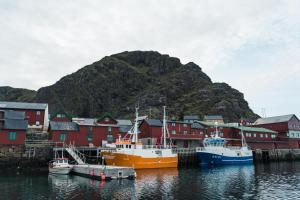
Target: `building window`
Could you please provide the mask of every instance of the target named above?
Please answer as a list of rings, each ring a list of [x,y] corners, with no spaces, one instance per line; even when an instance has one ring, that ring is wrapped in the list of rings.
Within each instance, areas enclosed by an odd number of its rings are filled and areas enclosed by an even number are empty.
[[[176,134],[176,130],[172,130],[172,134]]]
[[[9,132],[8,134],[9,140],[16,140],[17,138],[17,133],[15,132]]]
[[[287,137],[289,137],[289,133],[287,133]]]
[[[113,142],[113,135],[107,135],[107,141],[109,142]]]
[[[274,138],[276,137],[275,134],[272,134],[271,137]]]
[[[37,110],[36,115],[40,115],[41,114],[39,110],[38,112]]]
[[[67,116],[64,114],[57,114],[57,118],[65,118]]]
[[[40,124],[40,122],[38,121],[36,121],[36,126],[39,126]]]
[[[268,138],[268,134],[265,134],[265,137]]]
[[[60,136],[60,141],[66,141],[67,138],[67,134],[65,133],[61,133]]]
[[[108,128],[108,132],[112,132],[112,127],[108,127],[107,130]]]
[[[177,125],[174,123],[172,123],[172,126],[175,127]]]
[[[260,134],[260,137],[263,138],[263,134]]]
[[[187,134],[187,131],[182,132],[185,134]]]
[[[223,133],[223,132],[220,132],[219,134],[222,138],[224,134]]]
[[[87,141],[92,141],[93,139],[93,134],[91,133],[90,132],[87,136]]]
[[[256,137],[256,133],[253,133],[253,137]]]
[[[183,127],[187,127],[187,124],[183,124]]]
[[[105,122],[109,122],[109,118],[107,117],[105,117],[104,120]]]

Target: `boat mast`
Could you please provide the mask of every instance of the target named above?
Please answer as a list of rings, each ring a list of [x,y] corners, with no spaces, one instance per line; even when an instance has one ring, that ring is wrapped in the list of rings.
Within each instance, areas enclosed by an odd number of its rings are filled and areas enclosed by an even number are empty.
[[[163,120],[163,148],[166,148],[167,144],[166,143],[166,109],[165,111],[166,107],[167,106],[163,106],[164,111]]]
[[[132,142],[136,142],[134,143],[138,142],[138,107],[134,108],[136,109],[136,115],[134,127],[133,137]]]
[[[243,126],[241,126],[241,131],[242,143],[242,147],[246,147],[247,146],[246,142],[243,131]]]
[[[219,137],[218,134],[218,122],[215,122],[215,132],[216,130],[215,136],[216,138]]]

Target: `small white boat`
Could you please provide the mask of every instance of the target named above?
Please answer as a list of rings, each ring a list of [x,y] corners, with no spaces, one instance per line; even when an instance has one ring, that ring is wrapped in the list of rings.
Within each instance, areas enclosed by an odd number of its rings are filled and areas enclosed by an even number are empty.
[[[69,174],[73,167],[73,165],[71,165],[68,163],[68,159],[66,158],[57,158],[49,162],[49,173],[58,174],[66,175]]]

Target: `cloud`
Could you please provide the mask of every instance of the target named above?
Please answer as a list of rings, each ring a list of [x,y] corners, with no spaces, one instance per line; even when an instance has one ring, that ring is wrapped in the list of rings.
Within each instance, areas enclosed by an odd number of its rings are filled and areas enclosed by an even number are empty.
[[[1,76],[0,85],[6,85],[35,89],[55,83],[58,79],[108,55],[127,50],[155,50],[178,57],[185,63],[192,61],[200,65],[205,72],[215,81],[225,81],[244,92],[251,104],[259,103],[258,108],[262,103],[259,98],[264,95],[269,88],[275,88],[283,90],[282,85],[286,85],[284,89],[289,88],[288,79],[298,80],[299,64],[299,25],[300,17],[297,9],[300,5],[298,1],[262,0],[245,1],[235,0],[222,1],[212,0],[189,0],[185,1],[155,0],[97,1],[83,1],[79,0],[67,1],[52,0],[38,1],[31,0],[23,1],[0,1],[0,72]]]

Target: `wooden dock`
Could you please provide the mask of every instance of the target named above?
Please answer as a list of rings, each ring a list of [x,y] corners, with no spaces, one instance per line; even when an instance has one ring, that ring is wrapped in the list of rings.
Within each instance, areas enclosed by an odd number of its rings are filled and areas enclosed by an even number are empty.
[[[134,169],[131,167],[111,166],[107,165],[95,164],[90,164],[86,163],[86,155],[81,152],[73,145],[67,145],[65,144],[61,147],[56,147],[52,150],[61,152],[62,151],[67,151],[68,153],[74,160],[77,164],[73,165],[73,168],[71,172],[77,175],[93,179],[100,180],[124,179],[133,179],[136,177],[136,173]],[[96,150],[98,153],[98,149],[93,149]]]
[[[103,180],[122,179],[133,179],[136,177],[136,173],[134,169],[129,167],[108,166],[104,165],[96,165],[84,164],[82,165],[74,165],[72,172],[73,173],[77,175],[93,179],[99,180]]]

